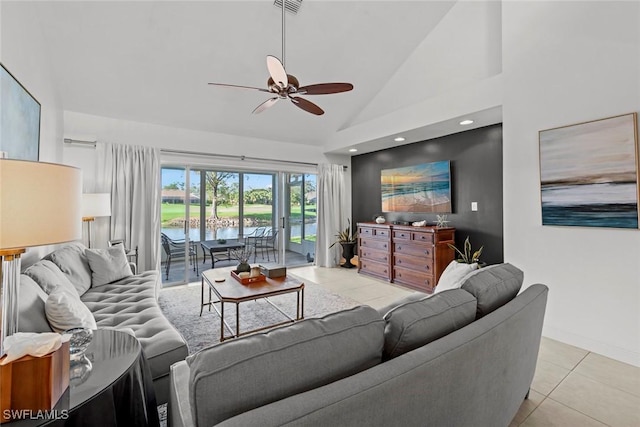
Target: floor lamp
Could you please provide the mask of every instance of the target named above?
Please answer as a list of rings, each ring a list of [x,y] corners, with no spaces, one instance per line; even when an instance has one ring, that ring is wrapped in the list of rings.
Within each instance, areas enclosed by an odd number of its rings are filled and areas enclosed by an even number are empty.
[[[106,217],[111,216],[111,195],[108,193],[84,193],[82,196],[82,221],[88,223],[88,247],[91,248],[92,223],[93,223],[96,217]]]
[[[0,159],[0,276],[2,285],[0,289],[0,356],[4,354],[4,338],[18,331],[18,302],[21,256],[27,247],[39,246],[66,242],[80,239],[82,235],[80,202],[82,183],[82,175],[79,169],[63,165],[49,163],[7,159]]]

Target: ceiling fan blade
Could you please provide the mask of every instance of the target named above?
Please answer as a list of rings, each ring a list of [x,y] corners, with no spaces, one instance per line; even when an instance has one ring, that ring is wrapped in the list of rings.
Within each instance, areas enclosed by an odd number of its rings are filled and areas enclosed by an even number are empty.
[[[345,92],[349,91],[353,89],[353,85],[349,83],[322,83],[320,84],[316,84],[304,86],[299,88],[297,92],[301,94],[312,95],[331,94]]]
[[[257,107],[253,110],[252,114],[258,114],[262,112],[275,104],[279,99],[279,97],[275,97],[269,99],[262,103]]]
[[[211,83],[207,83],[210,85],[220,86],[225,87],[229,87],[247,89],[256,90],[258,91],[270,93],[270,91],[266,89],[254,87],[235,85],[231,84]]]
[[[299,97],[290,97],[290,99],[295,105],[304,110],[310,113],[317,115],[323,115],[324,111],[320,107],[313,103],[303,98]]]
[[[280,87],[285,88],[288,86],[288,81],[287,74],[282,64],[279,59],[274,56],[268,55],[267,58],[267,67],[270,75],[274,82],[280,86]]]

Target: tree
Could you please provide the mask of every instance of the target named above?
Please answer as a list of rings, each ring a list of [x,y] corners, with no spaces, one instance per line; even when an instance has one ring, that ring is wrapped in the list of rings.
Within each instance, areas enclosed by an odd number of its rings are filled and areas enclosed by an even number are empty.
[[[223,191],[223,187],[228,187],[226,180],[238,176],[234,173],[228,172],[206,171],[206,178],[207,192],[211,194],[211,216],[217,219],[218,217],[217,209],[222,200],[220,200],[220,195]]]
[[[170,190],[184,190],[184,183],[182,182],[174,182],[164,186],[163,189]]]

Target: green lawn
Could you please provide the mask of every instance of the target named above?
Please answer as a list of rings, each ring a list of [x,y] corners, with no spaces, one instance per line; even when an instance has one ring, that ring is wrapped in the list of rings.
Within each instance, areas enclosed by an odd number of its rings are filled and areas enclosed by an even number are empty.
[[[272,216],[272,205],[267,205],[247,204],[244,208],[244,217],[254,218],[258,220],[269,220]],[[171,220],[177,218],[185,218],[185,204],[173,204],[163,203],[161,206],[161,220],[163,225]],[[218,206],[218,216],[221,218],[238,218],[238,206],[224,206]],[[316,205],[305,206],[305,216],[308,218],[315,218],[316,214]],[[200,214],[200,205],[190,205],[190,216],[198,218]],[[299,205],[298,207],[292,207],[291,218],[301,218],[301,213]],[[207,205],[207,218],[211,213],[211,207]]]

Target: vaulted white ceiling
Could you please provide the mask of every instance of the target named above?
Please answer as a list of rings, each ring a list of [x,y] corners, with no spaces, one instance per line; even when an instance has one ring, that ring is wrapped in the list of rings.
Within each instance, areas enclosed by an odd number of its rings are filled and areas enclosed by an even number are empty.
[[[251,111],[271,95],[261,92],[208,86],[209,81],[266,88],[267,72],[264,58],[270,54],[282,58],[281,11],[270,1],[237,1],[52,1],[3,4],[3,14],[14,16],[41,34],[64,110],[127,120],[305,144],[324,145],[340,132],[356,126],[363,126],[429,99],[478,84],[501,72],[500,2],[412,1],[334,1],[304,0],[298,15],[286,14],[286,70],[300,79],[301,85],[324,82],[352,82],[356,88],[349,93],[306,97],[327,112],[318,118],[282,101],[260,115],[252,115]],[[494,114],[488,121],[500,121]]]

